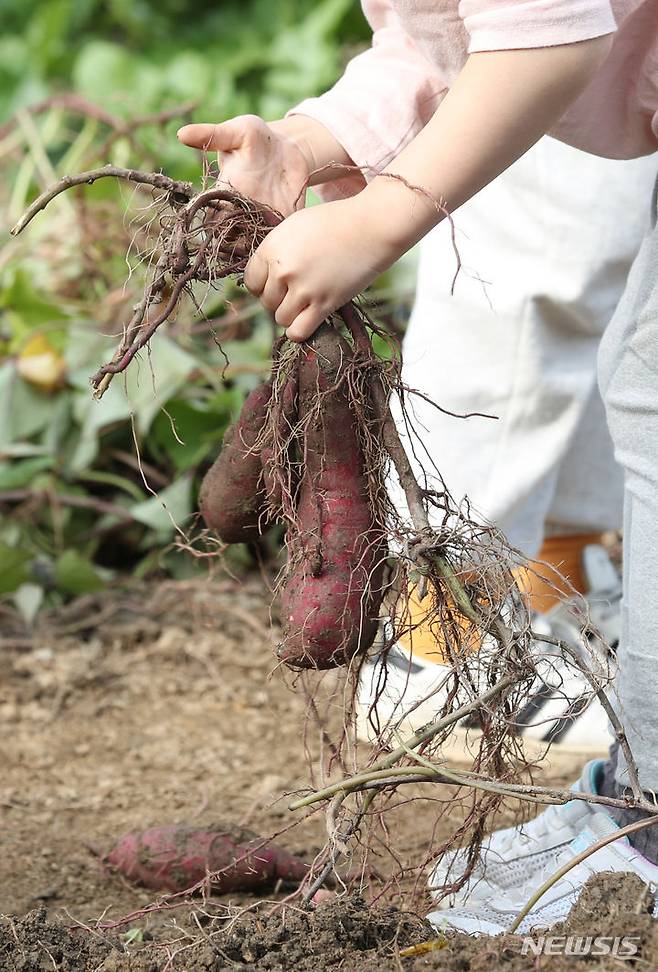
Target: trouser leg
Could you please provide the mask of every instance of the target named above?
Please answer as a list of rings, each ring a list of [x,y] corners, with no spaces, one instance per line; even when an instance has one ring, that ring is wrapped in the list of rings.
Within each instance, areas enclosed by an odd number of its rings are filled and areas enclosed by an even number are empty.
[[[644,242],[629,278],[627,289],[602,343],[599,356],[599,379],[617,459],[624,471],[624,585],[622,631],[615,701],[639,770],[641,784],[645,790],[658,790],[658,230],[656,226],[654,197],[654,227]],[[621,786],[628,783],[624,758],[619,754],[616,777]]]
[[[423,243],[415,306],[404,347],[404,376],[407,383],[447,408],[461,413],[477,410],[498,414],[498,422],[476,418],[463,421],[443,415],[420,400],[409,400],[422,441],[457,501],[467,494],[476,512],[500,526],[514,545],[533,557],[539,549],[547,520],[551,534],[591,532],[620,526],[621,478],[614,460],[596,384],[596,354],[601,333],[619,299],[646,221],[639,213],[649,190],[648,160],[620,163],[593,158],[546,138],[460,211],[456,218],[458,247],[464,264],[453,297],[449,292],[455,265],[447,226],[440,227]]]

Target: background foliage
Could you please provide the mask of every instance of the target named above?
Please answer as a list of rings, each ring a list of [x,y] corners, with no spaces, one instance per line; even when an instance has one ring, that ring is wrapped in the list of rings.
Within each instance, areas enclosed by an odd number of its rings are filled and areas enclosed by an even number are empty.
[[[41,605],[97,589],[125,568],[142,575],[164,570],[179,575],[198,569],[203,560],[183,555],[171,545],[183,533],[190,540],[199,478],[216,453],[224,430],[245,394],[266,370],[272,327],[258,308],[233,286],[204,307],[213,327],[201,322],[191,303],[167,333],[159,332],[147,356],[132,364],[125,382],[116,380],[100,404],[92,400],[87,377],[107,358],[139,288],[139,222],[133,218],[144,200],[106,182],[61,198],[16,241],[6,231],[32,197],[58,175],[107,162],[161,169],[178,178],[200,179],[200,158],[174,139],[180,119],[124,130],[129,120],[195,101],[187,117],[213,121],[249,111],[276,118],[302,97],[324,91],[340,73],[343,63],[369,35],[358,4],[350,0],[51,0],[4,0],[0,46],[0,119],[0,151],[3,236],[0,252],[0,595],[13,599],[29,623]],[[56,96],[72,92],[85,100],[81,108]],[[231,364],[228,370],[214,340],[217,336]],[[124,253],[133,252],[129,275]]]

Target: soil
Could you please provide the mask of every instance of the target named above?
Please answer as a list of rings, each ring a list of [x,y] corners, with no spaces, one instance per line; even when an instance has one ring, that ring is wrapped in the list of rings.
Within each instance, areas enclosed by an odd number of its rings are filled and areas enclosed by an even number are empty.
[[[109,849],[122,834],[164,823],[209,824],[224,820],[269,836],[292,822],[284,795],[309,782],[303,742],[305,703],[276,667],[272,648],[277,635],[270,625],[269,597],[259,581],[238,584],[229,581],[210,584],[168,583],[153,591],[137,590],[88,599],[37,632],[27,650],[7,637],[0,647],[0,808],[4,848],[0,861],[0,913],[22,914],[44,903],[49,913],[69,912],[85,921],[104,914],[110,919],[138,909],[152,901],[153,892],[130,886],[103,871],[96,853]],[[285,846],[311,859],[324,843],[323,820],[294,828]]]
[[[362,888],[373,904],[352,893],[323,902],[314,912],[303,912],[287,888],[271,888],[261,897],[241,893],[172,903],[145,914],[155,892],[132,886],[102,867],[98,857],[126,832],[169,822],[203,826],[226,820],[268,836],[280,831],[283,846],[311,862],[326,840],[324,815],[316,813],[292,828],[285,795],[308,784],[317,768],[316,729],[306,732],[306,705],[299,685],[277,667],[272,650],[278,633],[269,620],[269,596],[259,579],[244,582],[167,583],[154,590],[139,587],[86,598],[41,621],[29,637],[4,618],[0,648],[0,809],[2,840],[0,870],[0,972],[219,972],[225,970],[391,970],[468,972],[488,962],[493,968],[567,971],[578,961],[597,969],[619,970],[619,958],[521,955],[519,938],[475,939],[450,935],[425,954],[401,958],[399,950],[437,937],[423,918],[428,902],[402,882],[381,899],[376,878]],[[643,887],[636,879],[606,876],[584,894],[561,934],[638,935],[639,952],[630,965],[645,969],[658,968],[658,935]],[[391,812],[391,837],[398,862],[421,860],[434,819],[419,820],[419,803],[404,804]],[[320,682],[324,698],[341,684],[331,673]]]

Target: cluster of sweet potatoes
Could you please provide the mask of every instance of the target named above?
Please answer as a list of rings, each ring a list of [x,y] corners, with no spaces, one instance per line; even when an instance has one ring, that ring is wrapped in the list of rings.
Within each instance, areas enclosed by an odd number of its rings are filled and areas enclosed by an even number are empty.
[[[383,532],[371,507],[362,445],[350,395],[349,370],[353,360],[352,348],[331,325],[325,324],[299,350],[296,368],[290,371],[286,384],[274,402],[272,378],[258,386],[247,398],[237,421],[227,432],[221,453],[202,483],[199,506],[208,526],[226,543],[248,542],[267,529],[280,498],[281,460],[263,430],[275,430],[278,421],[299,430],[294,455],[285,458],[296,472],[292,494],[293,515],[286,515],[288,565],[281,595],[283,638],[277,654],[289,667],[326,669],[347,663],[358,653],[373,644],[382,596],[385,549]]]

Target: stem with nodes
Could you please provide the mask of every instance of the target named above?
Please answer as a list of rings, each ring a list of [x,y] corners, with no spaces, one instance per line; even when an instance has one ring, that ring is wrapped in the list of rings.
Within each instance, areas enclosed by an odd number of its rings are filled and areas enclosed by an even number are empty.
[[[182,201],[188,201],[193,195],[191,183],[174,180],[161,173],[149,173],[108,164],[102,167],[86,171],[73,176],[64,176],[37,197],[10,231],[12,237],[20,234],[36,215],[45,209],[48,204],[61,193],[76,186],[92,184],[101,178],[115,178],[167,191]]]
[[[440,719],[426,725],[413,734],[406,742],[375,762],[365,774],[360,774],[338,782],[291,803],[288,809],[297,810],[328,798],[340,792],[347,793],[359,786],[360,777],[377,771],[390,769],[411,750],[415,749],[432,739],[440,732],[488,703],[493,698],[513,685],[516,680],[515,675],[507,675],[475,699]]]

